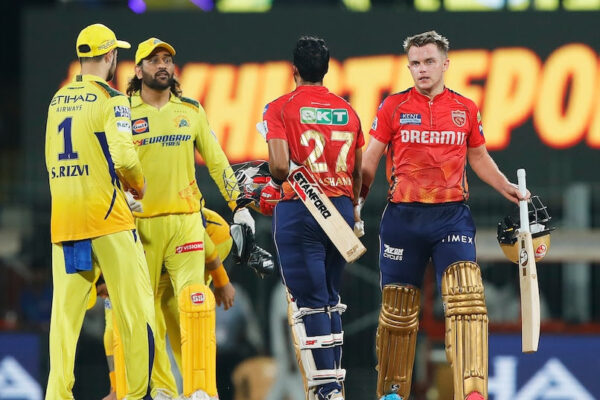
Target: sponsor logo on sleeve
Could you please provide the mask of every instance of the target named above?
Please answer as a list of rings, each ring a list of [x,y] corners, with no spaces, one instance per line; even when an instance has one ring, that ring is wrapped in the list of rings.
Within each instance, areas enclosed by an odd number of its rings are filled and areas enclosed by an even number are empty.
[[[144,117],[134,120],[132,123],[132,133],[135,135],[149,132],[149,128],[148,117]]]
[[[115,117],[120,118],[122,117],[130,119],[131,118],[130,109],[129,107],[125,106],[114,106],[114,111]]]
[[[452,120],[457,127],[462,127],[465,125],[466,121],[466,112],[461,110],[454,110],[451,112]]]
[[[204,250],[204,246],[203,241],[199,241],[197,242],[193,242],[189,243],[179,246],[176,247],[176,254],[186,253],[187,252],[200,251]]]
[[[375,117],[371,126],[371,130],[377,130],[378,122],[378,117]]]
[[[421,123],[422,119],[421,114],[415,113],[401,113],[400,120],[400,124],[405,125],[421,125]]]
[[[191,294],[191,299],[192,303],[198,305],[203,304],[205,300],[205,296],[203,292],[196,292]]]
[[[130,121],[117,121],[116,123],[117,129],[118,131],[130,133],[131,131],[131,125]]]

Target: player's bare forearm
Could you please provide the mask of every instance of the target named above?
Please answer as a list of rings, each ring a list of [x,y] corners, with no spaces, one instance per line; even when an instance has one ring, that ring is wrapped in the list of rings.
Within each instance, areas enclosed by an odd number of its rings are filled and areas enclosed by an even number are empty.
[[[379,161],[385,150],[387,144],[385,144],[372,137],[368,145],[366,150],[362,156],[362,165],[361,169],[362,181],[362,186],[370,187],[373,182],[379,162]]]
[[[497,165],[486,150],[485,145],[477,147],[469,148],[467,152],[468,160],[470,166],[480,179],[492,187],[508,200],[518,205],[518,200],[522,197],[518,190],[517,185],[511,183],[499,169]],[[525,198],[529,198],[529,191],[525,197]]]
[[[362,184],[362,149],[357,148],[355,154],[355,163],[353,171],[353,193],[354,203],[358,202],[359,197]]]
[[[219,288],[215,287],[213,291],[217,305],[219,306],[223,305],[224,309],[227,310],[233,306],[235,298],[235,287],[230,283],[228,283],[224,286]]]
[[[269,169],[272,176],[276,179],[282,181],[286,179],[289,173],[289,150],[287,141],[280,139],[271,139],[268,141],[269,155]]]

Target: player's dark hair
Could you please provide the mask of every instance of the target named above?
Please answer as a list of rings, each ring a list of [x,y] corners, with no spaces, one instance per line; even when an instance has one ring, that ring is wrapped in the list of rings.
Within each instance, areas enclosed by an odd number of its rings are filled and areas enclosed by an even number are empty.
[[[299,71],[300,76],[304,81],[311,82],[321,82],[328,69],[330,55],[326,44],[323,39],[311,36],[301,36],[297,42],[293,54],[293,63]]]
[[[428,44],[435,44],[438,49],[444,54],[447,55],[450,47],[449,40],[445,37],[436,32],[437,31],[432,30],[427,32],[407,37],[403,44],[404,51],[407,53],[412,46],[420,47],[424,46]]]
[[[100,62],[106,54],[106,53],[101,55],[90,57],[80,57],[79,60],[81,64],[91,62]]]
[[[127,86],[126,93],[128,96],[132,96],[136,92],[141,92],[142,88],[142,79],[138,78],[134,75],[129,81]],[[177,97],[182,97],[182,92],[180,84],[174,75],[170,86],[170,90],[173,95]]]

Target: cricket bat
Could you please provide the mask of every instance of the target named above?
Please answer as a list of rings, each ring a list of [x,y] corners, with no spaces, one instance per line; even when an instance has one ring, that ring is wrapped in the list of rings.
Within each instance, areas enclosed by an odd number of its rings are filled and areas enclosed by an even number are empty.
[[[324,193],[311,171],[307,166],[290,163],[290,171],[287,180],[300,199],[344,258],[349,263],[354,262],[366,252],[366,248],[354,233],[353,229],[349,226],[330,200]],[[266,126],[261,122],[256,125],[259,133],[266,139]]]
[[[366,248],[354,233],[352,229],[322,190],[311,171],[306,166],[302,165],[293,169],[288,176],[287,180],[300,199],[344,258],[349,263],[354,262],[366,252]]]
[[[520,228],[517,236],[518,244],[521,305],[522,331],[522,353],[532,353],[537,351],[540,333],[540,308],[539,291],[535,258],[530,229],[528,208],[527,201],[519,201],[520,219]],[[526,174],[524,169],[517,170],[518,182],[518,188],[522,195],[526,195]]]

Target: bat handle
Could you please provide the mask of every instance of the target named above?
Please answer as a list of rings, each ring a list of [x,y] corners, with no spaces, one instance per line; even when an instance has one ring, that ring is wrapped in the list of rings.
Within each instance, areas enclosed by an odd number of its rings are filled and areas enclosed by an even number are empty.
[[[529,232],[530,228],[529,226],[528,211],[528,205],[526,200],[519,200],[520,218],[520,232]],[[519,190],[522,196],[525,196],[527,191],[526,186],[526,174],[525,169],[517,169],[518,186]]]

